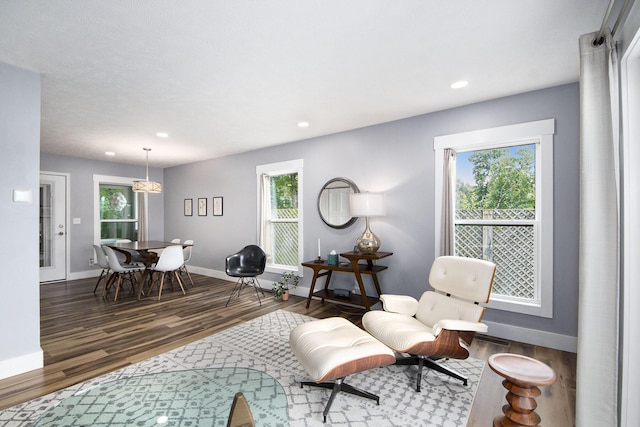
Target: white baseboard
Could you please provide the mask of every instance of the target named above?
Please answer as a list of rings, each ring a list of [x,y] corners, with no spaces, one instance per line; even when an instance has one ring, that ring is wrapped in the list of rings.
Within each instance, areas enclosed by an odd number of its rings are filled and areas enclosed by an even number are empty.
[[[43,352],[40,348],[40,350],[29,354],[10,359],[0,361],[0,380],[6,378],[44,367],[43,366]]]
[[[91,269],[93,270],[88,270],[79,272],[69,273],[69,276],[67,280],[74,280],[90,278],[95,277],[99,277],[102,270],[100,269]]]
[[[489,329],[487,335],[494,337],[540,346],[546,347],[568,352],[577,353],[577,337],[570,336],[544,331],[519,327],[495,322],[483,321],[483,323],[487,324]]]
[[[188,267],[190,272],[210,277],[232,281],[236,281],[233,277],[228,276],[225,272],[217,270],[203,268],[189,265]],[[309,288],[300,286],[295,289],[290,291],[290,294],[303,297],[307,297],[309,292]],[[262,289],[271,290],[274,282],[270,280],[259,278],[259,282]]]

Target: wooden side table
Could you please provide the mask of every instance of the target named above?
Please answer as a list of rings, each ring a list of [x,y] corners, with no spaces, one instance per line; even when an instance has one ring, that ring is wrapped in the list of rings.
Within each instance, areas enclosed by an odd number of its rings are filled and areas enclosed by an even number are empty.
[[[549,386],[556,382],[557,377],[555,372],[547,365],[535,359],[523,355],[504,353],[498,353],[489,357],[488,362],[492,370],[499,375],[505,378],[502,384],[508,391],[506,398],[508,404],[501,407],[504,415],[495,417],[493,421],[493,427],[537,426],[541,420],[540,416],[534,411],[537,406],[535,398],[541,394],[539,386]]]
[[[368,310],[379,301],[379,296],[381,293],[380,285],[377,277],[377,273],[387,269],[387,266],[374,265],[374,261],[393,255],[389,252],[378,252],[371,254],[356,252],[346,252],[339,255],[346,258],[349,262],[340,262],[336,265],[329,265],[326,260],[318,260],[304,262],[302,265],[313,270],[313,276],[307,301],[306,308],[309,308],[312,298],[320,298],[323,302],[327,300],[332,302],[346,304],[364,308]],[[349,297],[342,297],[336,296],[329,286],[333,271],[349,273],[354,275],[358,284],[361,295],[355,295],[353,294]],[[367,295],[361,275],[371,275],[377,294],[375,297]],[[326,277],[323,289],[314,292],[316,284],[316,280],[320,277]],[[359,261],[367,261],[363,264]]]

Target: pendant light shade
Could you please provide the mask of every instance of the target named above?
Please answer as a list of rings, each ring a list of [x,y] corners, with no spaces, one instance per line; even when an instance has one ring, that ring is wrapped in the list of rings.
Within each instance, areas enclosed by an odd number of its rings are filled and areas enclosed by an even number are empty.
[[[146,181],[133,181],[132,189],[134,192],[157,193],[162,193],[162,184],[158,182],[152,181],[149,180],[149,175],[148,171],[149,167],[149,160],[148,160],[150,148],[143,148],[146,152]]]

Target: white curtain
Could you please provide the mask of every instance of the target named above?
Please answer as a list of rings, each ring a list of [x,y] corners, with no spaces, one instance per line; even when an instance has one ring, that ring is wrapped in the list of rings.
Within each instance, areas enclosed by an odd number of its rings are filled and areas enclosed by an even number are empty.
[[[456,187],[456,152],[450,148],[444,149],[443,175],[443,191],[441,235],[441,241],[440,254],[444,256],[447,255],[454,255],[455,249],[455,243],[454,222],[455,212],[454,199]]]
[[[258,244],[267,255],[267,262],[272,263],[271,226],[271,203],[270,176],[267,174],[262,174],[260,181],[260,214],[258,236]]]
[[[143,192],[137,192],[138,210],[138,241],[148,241],[148,227],[147,212],[146,203],[148,194]]]
[[[607,32],[605,42],[598,46],[592,45],[597,33],[580,36],[581,73],[580,78],[580,192],[579,275],[579,309],[576,411],[576,425],[583,427],[617,426],[619,267],[618,111],[617,64],[615,48],[611,35]]]

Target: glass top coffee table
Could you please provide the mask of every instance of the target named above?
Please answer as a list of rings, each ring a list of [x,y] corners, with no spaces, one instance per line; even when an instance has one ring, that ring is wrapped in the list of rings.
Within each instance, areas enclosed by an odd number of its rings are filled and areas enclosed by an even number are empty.
[[[235,393],[242,392],[248,401],[256,426],[288,426],[287,398],[281,385],[274,378],[263,372],[246,368],[210,368],[158,373],[129,377],[107,382],[79,392],[63,400],[56,406],[46,411],[33,426],[217,426],[226,426],[227,421]]]

